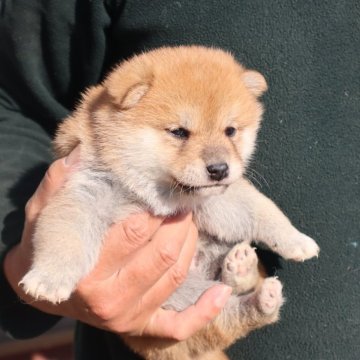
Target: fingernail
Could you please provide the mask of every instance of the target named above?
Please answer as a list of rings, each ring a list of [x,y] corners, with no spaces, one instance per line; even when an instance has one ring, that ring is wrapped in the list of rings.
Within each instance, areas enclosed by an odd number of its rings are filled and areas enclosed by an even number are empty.
[[[218,308],[223,308],[228,300],[232,292],[232,288],[230,286],[224,285],[220,285],[222,286],[218,286],[218,288],[217,292],[215,296],[214,305]]]
[[[79,161],[80,157],[80,146],[78,145],[64,160],[64,162],[65,166],[70,167],[74,165]]]

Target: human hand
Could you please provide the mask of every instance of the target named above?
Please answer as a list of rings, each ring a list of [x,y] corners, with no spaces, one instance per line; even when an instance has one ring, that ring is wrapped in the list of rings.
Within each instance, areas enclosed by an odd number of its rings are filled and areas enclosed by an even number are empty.
[[[59,159],[52,164],[38,188],[28,203],[26,209],[26,217],[22,241],[7,254],[4,263],[5,274],[10,284],[21,299],[44,312],[73,318],[102,329],[121,334],[158,336],[178,340],[183,340],[202,328],[218,314],[231,294],[231,288],[224,285],[215,286],[203,294],[196,304],[181,312],[161,309],[161,305],[184,280],[196,247],[197,231],[189,213],[165,220],[146,213],[130,216],[126,221],[113,225],[107,233],[98,263],[91,273],[79,282],[75,291],[69,300],[56,305],[43,301],[34,299],[25,293],[18,284],[30,266],[32,250],[31,235],[38,216],[41,210],[76,168],[79,156],[79,148],[66,159]]]

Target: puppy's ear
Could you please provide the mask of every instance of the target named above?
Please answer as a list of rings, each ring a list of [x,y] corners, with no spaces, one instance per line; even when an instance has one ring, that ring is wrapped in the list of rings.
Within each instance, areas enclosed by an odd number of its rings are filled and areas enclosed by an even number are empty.
[[[149,90],[153,77],[150,64],[146,63],[143,58],[136,57],[121,64],[112,71],[103,84],[116,106],[123,110],[129,109],[135,106]]]
[[[139,83],[130,88],[123,98],[120,102],[120,107],[125,110],[134,107],[148,91],[150,85],[149,84],[145,84]]]
[[[242,80],[247,88],[257,97],[259,97],[268,89],[267,84],[265,79],[262,74],[256,71],[252,70],[246,70],[242,75]]]

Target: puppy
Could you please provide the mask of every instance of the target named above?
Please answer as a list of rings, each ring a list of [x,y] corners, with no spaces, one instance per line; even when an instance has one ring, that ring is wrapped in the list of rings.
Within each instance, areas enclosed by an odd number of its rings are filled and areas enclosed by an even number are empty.
[[[159,340],[125,337],[130,346],[147,359],[220,359],[226,356],[219,351],[254,329],[276,321],[283,301],[281,283],[275,278],[262,279],[258,271],[256,255],[249,242],[260,242],[286,259],[301,261],[318,255],[319,248],[313,240],[296,229],[274,203],[259,192],[244,178],[244,172],[254,150],[256,137],[263,111],[259,98],[268,88],[264,77],[256,71],[246,70],[228,53],[217,49],[184,46],[172,48],[162,48],[134,57],[115,68],[102,84],[88,90],[77,110],[61,124],[54,143],[57,156],[65,156],[80,143],[82,165],[43,211],[38,220],[34,238],[33,265],[21,282],[25,290],[34,297],[57,303],[68,299],[80,279],[90,272],[98,258],[104,235],[110,225],[144,209],[156,215],[167,216],[191,210],[200,233],[198,248],[186,280],[163,306],[181,311],[195,302],[205,290],[221,280],[234,288],[233,294],[219,316],[208,326],[186,341],[171,345]]]

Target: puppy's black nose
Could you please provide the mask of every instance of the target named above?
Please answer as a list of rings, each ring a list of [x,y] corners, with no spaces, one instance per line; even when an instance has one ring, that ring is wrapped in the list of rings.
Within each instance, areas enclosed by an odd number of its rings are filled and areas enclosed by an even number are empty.
[[[207,169],[210,179],[213,180],[219,181],[227,177],[229,173],[229,168],[227,164],[228,163],[219,163],[215,164],[212,164],[207,166]]]

